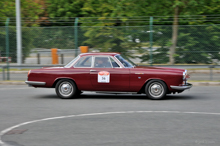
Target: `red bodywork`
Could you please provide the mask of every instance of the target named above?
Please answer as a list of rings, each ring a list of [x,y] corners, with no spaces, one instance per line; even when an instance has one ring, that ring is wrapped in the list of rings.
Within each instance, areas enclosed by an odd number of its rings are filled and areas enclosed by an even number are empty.
[[[147,67],[139,66],[131,68],[120,67],[120,68],[74,68],[72,65],[70,68],[60,67],[53,67],[37,69],[31,70],[28,76],[28,81],[35,82],[45,82],[45,85],[31,85],[37,87],[41,87],[54,88],[58,80],[63,79],[69,79],[73,80],[76,84],[78,89],[82,91],[109,91],[130,92],[140,92],[148,81],[155,79],[163,81],[167,85],[169,92],[175,92],[175,89],[173,89],[169,86],[181,86],[183,83],[183,75],[184,69],[167,68],[161,67]],[[110,79],[109,83],[100,83],[96,80],[98,80],[98,72],[105,71],[110,72]],[[86,53],[78,55],[81,57],[86,56],[109,56],[114,57],[119,53]],[[117,64],[123,65],[116,58]],[[95,69],[95,71],[91,72],[92,69]]]

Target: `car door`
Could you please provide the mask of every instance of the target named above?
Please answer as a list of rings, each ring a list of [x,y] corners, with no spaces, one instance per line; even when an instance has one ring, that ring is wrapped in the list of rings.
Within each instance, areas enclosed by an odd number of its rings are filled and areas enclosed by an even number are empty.
[[[108,56],[94,56],[93,62],[93,67],[90,71],[90,79],[94,90],[99,91],[125,91],[123,92],[129,91],[130,69],[128,68],[124,68],[120,67],[117,63],[112,57]]]
[[[71,75],[74,80],[76,83],[79,90],[91,90],[93,89],[91,84],[90,77],[90,71],[92,67],[92,57],[94,56],[84,56],[80,58],[74,66],[74,68],[72,70]]]

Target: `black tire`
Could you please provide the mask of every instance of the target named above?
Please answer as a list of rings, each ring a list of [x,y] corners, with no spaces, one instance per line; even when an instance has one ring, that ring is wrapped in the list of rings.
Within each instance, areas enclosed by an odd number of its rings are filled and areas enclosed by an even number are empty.
[[[74,82],[70,80],[66,79],[64,79],[59,81],[58,81],[55,87],[56,93],[60,98],[65,99],[70,99],[75,97],[78,91],[78,90]]]
[[[163,81],[157,80],[152,80],[148,82],[145,87],[145,92],[148,98],[152,99],[153,100],[158,100],[163,99],[166,95],[167,91],[167,87],[165,83]]]

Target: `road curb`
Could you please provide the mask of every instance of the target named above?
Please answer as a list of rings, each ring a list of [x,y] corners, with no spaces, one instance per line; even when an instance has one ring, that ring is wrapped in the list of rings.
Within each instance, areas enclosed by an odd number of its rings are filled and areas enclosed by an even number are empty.
[[[210,70],[187,70],[188,74],[192,75],[191,74],[199,73],[210,74]],[[220,70],[212,70],[212,73],[219,74],[220,72]]]
[[[14,81],[0,81],[0,85],[28,85],[24,82],[18,81],[20,82],[16,81],[18,82]]]
[[[28,71],[11,71],[8,73],[12,74],[10,73],[17,74],[28,74]],[[1,75],[3,73],[1,72],[0,72]],[[6,73],[7,73],[6,69],[5,72]]]
[[[194,86],[220,86],[220,82],[192,82],[190,83]]]

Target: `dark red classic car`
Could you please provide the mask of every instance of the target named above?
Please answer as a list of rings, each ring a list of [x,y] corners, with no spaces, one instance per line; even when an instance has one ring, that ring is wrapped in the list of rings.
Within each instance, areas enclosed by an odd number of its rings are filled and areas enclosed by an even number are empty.
[[[59,97],[64,99],[73,98],[79,95],[84,91],[99,91],[111,93],[120,92],[134,92],[138,94],[145,93],[149,99],[160,99],[165,98],[166,94],[175,93],[179,93],[183,91],[192,87],[192,85],[187,82],[188,75],[186,70],[180,69],[160,67],[150,67],[136,66],[132,65],[129,61],[124,59],[119,53],[84,53],[79,55],[65,66],[63,67],[50,67],[30,70],[28,74],[28,79],[26,83],[34,87],[38,87],[55,88],[56,92]]]

